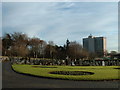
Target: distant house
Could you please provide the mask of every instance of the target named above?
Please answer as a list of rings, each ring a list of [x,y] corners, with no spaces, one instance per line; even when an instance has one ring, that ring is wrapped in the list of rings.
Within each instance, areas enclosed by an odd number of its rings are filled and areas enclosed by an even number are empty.
[[[102,55],[103,57],[106,53],[106,37],[94,37],[91,35],[89,35],[88,38],[83,38],[83,49],[84,47],[87,51],[88,49],[88,52],[92,53],[96,53]]]

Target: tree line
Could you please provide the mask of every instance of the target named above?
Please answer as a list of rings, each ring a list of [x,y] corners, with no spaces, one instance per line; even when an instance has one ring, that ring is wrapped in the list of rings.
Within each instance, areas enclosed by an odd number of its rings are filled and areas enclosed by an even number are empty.
[[[66,42],[63,46],[59,46],[55,44],[54,43],[53,41],[49,41],[47,42],[43,40],[39,39],[41,38],[34,37],[30,38],[27,34],[25,34],[18,32],[16,32],[12,34],[7,33],[1,38],[0,38],[2,42],[2,44],[0,44],[0,50],[2,50],[2,55],[5,56],[18,57],[22,57],[27,58],[25,57],[34,58],[44,58],[55,59],[66,60],[64,59],[69,58],[73,60],[82,59],[91,59],[95,58],[95,54],[92,54],[90,53],[82,47],[82,45],[75,41],[71,41],[71,43],[68,39]]]

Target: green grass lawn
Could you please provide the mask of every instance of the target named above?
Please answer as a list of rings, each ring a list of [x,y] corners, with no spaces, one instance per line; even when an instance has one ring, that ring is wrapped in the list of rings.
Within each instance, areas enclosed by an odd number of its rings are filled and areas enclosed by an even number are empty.
[[[115,69],[113,68],[118,68],[118,66],[49,66],[33,65],[19,65],[15,64],[11,66],[13,67],[13,69],[18,72],[23,73],[24,73],[32,75],[45,77],[56,78],[64,79],[75,80],[106,80],[119,79],[120,81],[120,77],[117,76],[120,74],[118,74],[120,71],[120,69]],[[92,72],[95,74],[91,75],[76,75],[78,76],[74,75],[68,75],[52,74],[48,73],[53,71],[83,71]],[[38,67],[33,67],[35,66],[40,66]],[[52,67],[54,68],[51,68]]]

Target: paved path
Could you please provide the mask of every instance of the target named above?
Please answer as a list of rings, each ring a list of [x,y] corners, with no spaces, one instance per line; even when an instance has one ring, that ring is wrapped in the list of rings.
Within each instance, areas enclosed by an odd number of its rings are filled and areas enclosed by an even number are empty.
[[[11,68],[10,62],[6,62],[4,63],[3,64],[3,88],[118,88],[118,81],[98,81],[100,82],[96,81],[76,81],[60,80],[51,79],[41,78],[35,77],[23,75],[21,74],[19,74],[13,71]]]

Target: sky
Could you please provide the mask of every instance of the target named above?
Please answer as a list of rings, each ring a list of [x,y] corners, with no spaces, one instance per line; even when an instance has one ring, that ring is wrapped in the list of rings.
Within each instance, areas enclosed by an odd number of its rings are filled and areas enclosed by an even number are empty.
[[[82,39],[87,37],[91,34],[97,37],[102,36],[107,38],[107,50],[110,51],[114,50],[118,51],[118,3],[116,2],[33,2],[3,2],[2,5],[2,34],[8,33],[19,32],[25,33],[30,37],[37,37],[48,42],[49,41],[54,41],[55,44],[59,45],[63,45],[65,44],[67,39],[71,41],[76,41],[82,44]]]

